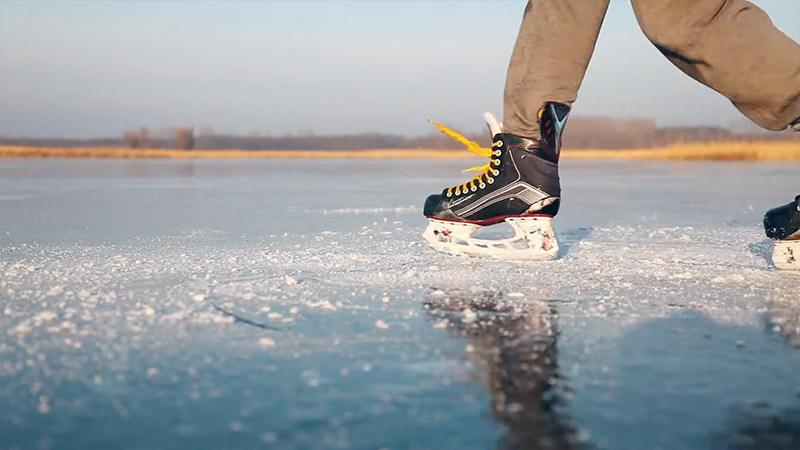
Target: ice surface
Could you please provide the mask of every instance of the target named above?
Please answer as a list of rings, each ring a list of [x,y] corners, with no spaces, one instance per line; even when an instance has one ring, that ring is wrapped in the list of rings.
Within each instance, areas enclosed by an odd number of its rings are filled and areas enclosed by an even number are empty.
[[[796,196],[800,164],[676,163],[564,161],[564,206],[554,225],[562,247],[557,261],[507,262],[448,257],[426,248],[420,236],[427,222],[419,212],[425,196],[461,179],[463,161],[0,161],[0,390],[0,447],[190,448],[325,447],[358,448],[565,448],[585,445],[603,448],[675,448],[764,447],[768,442],[800,443],[800,275],[774,270],[759,223],[763,211]]]

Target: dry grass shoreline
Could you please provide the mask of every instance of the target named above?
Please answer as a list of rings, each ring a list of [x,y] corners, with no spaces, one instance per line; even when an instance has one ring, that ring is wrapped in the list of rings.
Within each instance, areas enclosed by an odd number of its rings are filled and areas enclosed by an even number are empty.
[[[465,150],[426,149],[324,150],[212,150],[139,149],[117,148],[67,148],[12,146],[0,146],[0,158],[157,158],[190,159],[234,158],[243,159],[251,158],[366,159],[390,159],[413,158],[438,159],[458,159],[474,157],[472,153]],[[563,149],[562,159],[636,159],[659,160],[765,161],[781,161],[800,160],[800,141],[765,141],[761,142],[723,142],[678,144],[667,147],[658,148],[610,150],[604,149]]]

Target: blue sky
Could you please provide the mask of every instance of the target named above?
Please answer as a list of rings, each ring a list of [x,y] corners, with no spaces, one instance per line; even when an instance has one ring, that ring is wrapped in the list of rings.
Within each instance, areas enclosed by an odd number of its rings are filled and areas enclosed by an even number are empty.
[[[213,128],[219,132],[280,134],[310,129],[317,133],[375,132],[421,134],[433,131],[425,120],[430,117],[469,131],[480,129],[482,111],[501,112],[504,76],[525,4],[524,0],[486,1],[172,1],[33,1],[1,0],[0,5],[0,136],[113,137],[142,125],[154,128],[188,125]],[[728,125],[744,120],[728,101],[685,76],[664,59],[641,34],[628,1],[613,0],[575,108],[575,114],[655,118],[659,125],[707,124]],[[800,0],[763,0],[754,2],[770,14],[776,26],[800,42]]]

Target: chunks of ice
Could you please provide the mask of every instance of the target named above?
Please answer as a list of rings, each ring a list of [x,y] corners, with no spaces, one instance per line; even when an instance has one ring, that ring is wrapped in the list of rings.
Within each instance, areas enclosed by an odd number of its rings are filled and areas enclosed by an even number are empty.
[[[35,326],[39,326],[45,323],[50,323],[55,321],[58,319],[58,315],[51,311],[42,311],[34,316],[31,320]]]
[[[207,312],[203,312],[196,315],[193,320],[194,323],[203,324],[230,324],[235,322],[234,318],[230,316],[224,316],[217,313]]]
[[[321,300],[316,302],[309,302],[305,305],[311,308],[315,308],[327,310],[336,310],[336,306],[332,305],[330,301],[326,300]],[[337,306],[342,307],[341,306],[337,301]]]
[[[716,277],[711,280],[712,283],[729,284],[742,283],[746,281],[743,275],[739,274],[734,274],[726,277],[722,276]]]
[[[74,323],[67,321],[66,320],[56,326],[50,327],[49,326],[48,331],[52,333],[74,333],[77,331],[77,327]]]
[[[51,408],[49,402],[49,397],[45,395],[41,395],[40,397],[39,395],[39,404],[37,408],[38,411],[42,414],[48,414],[51,410]]]
[[[8,335],[24,335],[32,331],[32,327],[28,321],[23,321],[13,328],[8,331]]]
[[[469,309],[464,310],[464,311],[462,319],[461,319],[463,323],[474,323],[477,317],[476,313],[473,310]]]
[[[49,296],[57,296],[61,295],[64,291],[64,290],[63,286],[52,286],[48,291],[46,295]]]
[[[178,322],[182,321],[186,319],[187,312],[182,310],[178,311],[161,316],[161,320],[164,322]]]

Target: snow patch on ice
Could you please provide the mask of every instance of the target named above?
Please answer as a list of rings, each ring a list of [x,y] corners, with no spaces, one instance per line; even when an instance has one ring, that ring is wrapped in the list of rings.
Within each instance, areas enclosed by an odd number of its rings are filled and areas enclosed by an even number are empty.
[[[259,345],[264,348],[271,348],[276,346],[276,343],[274,339],[267,337],[263,337],[259,339]]]

